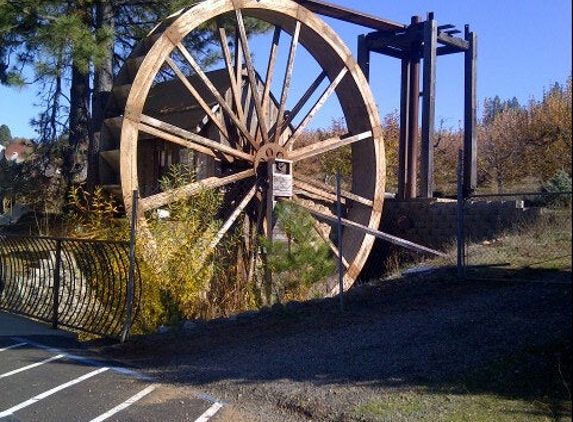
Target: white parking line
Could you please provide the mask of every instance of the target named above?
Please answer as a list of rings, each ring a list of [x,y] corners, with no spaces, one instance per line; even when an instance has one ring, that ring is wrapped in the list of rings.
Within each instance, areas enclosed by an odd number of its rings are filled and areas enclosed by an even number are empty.
[[[111,369],[107,367],[103,367],[68,382],[60,385],[56,387],[45,392],[35,396],[28,400],[10,408],[0,413],[0,418],[6,417],[11,415],[17,411],[34,404],[41,400],[50,396],[62,390],[79,383],[85,380]]]
[[[19,341],[24,341],[31,346],[45,350],[53,354],[64,354],[67,359],[78,361],[87,365],[101,367],[102,365],[100,362],[80,356],[63,352],[64,351],[32,341],[22,338],[16,337],[12,337],[12,340]],[[151,380],[152,378],[136,371],[125,368],[113,366],[110,366],[109,369],[113,371],[142,380]]]
[[[195,422],[206,422],[220,410],[223,406],[223,404],[219,402],[215,402],[211,407],[198,418]]]
[[[39,362],[25,366],[3,374],[0,374],[0,379],[19,373],[28,370],[42,365],[62,358],[65,357],[65,354],[59,354],[59,355],[51,357],[40,362]]]
[[[16,348],[23,346],[27,344],[26,342],[22,342],[13,345],[2,348],[0,348],[0,352],[2,352]]]
[[[119,412],[125,409],[138,401],[155,390],[156,386],[155,385],[151,385],[140,392],[119,405],[113,408],[107,412],[90,421],[91,422],[101,422],[109,418]]]

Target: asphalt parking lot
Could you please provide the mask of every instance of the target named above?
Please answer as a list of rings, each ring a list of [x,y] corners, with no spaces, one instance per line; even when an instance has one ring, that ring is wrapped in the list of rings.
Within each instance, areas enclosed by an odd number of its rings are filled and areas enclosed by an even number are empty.
[[[168,420],[172,422],[217,422],[224,404],[214,399],[203,396],[194,391],[165,386],[131,369],[98,359],[88,358],[70,350],[74,350],[75,339],[73,335],[11,314],[0,312],[0,422],[100,422],[105,421],[128,422],[155,422]]]

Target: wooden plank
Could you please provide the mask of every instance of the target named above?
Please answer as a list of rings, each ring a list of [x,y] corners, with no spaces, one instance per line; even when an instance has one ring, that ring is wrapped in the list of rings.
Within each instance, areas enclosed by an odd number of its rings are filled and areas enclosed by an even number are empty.
[[[291,42],[283,84],[280,101],[279,109],[277,118],[276,129],[274,135],[274,142],[278,143],[281,137],[283,129],[283,122],[285,118],[286,105],[290,88],[293,73],[295,56],[298,48],[301,25],[300,21],[297,21],[295,25],[295,30]]]
[[[329,247],[335,256],[338,258],[340,254],[338,247],[331,241],[328,235],[325,231],[316,220],[312,222],[315,230],[321,238]],[[342,257],[343,265],[347,271],[350,265],[346,258],[343,255]]]
[[[409,129],[410,107],[410,66],[411,64],[409,58],[403,58],[401,62],[401,89],[400,93],[401,97],[400,102],[400,129],[399,154],[398,181],[398,199],[403,200],[407,198],[406,194],[407,190],[409,171],[408,167],[409,161],[408,157],[409,151],[409,144],[410,140],[408,127]]]
[[[293,108],[283,124],[283,131],[289,126],[306,104],[327,77],[327,74],[324,70],[315,80],[303,95],[294,108]]]
[[[313,187],[317,190],[321,191],[328,194],[328,198],[332,199],[334,203],[336,200],[336,188],[325,183],[323,183],[310,177],[300,174],[296,174],[294,177],[295,187],[298,183],[302,182]],[[371,207],[374,205],[372,200],[363,197],[355,194],[349,191],[341,190],[341,196],[346,199]]]
[[[287,154],[287,159],[291,160],[295,162],[310,158],[339,148],[343,146],[352,144],[372,137],[372,132],[368,131],[357,135],[353,135],[344,137],[335,137],[309,145],[305,147],[292,151]]]
[[[237,219],[254,197],[257,191],[257,185],[255,182],[252,187],[241,202],[233,212],[230,217],[226,220],[222,227],[218,231],[215,237],[210,244],[208,248],[209,252],[213,250],[219,243],[228,231],[236,221]]]
[[[169,57],[167,57],[166,61],[168,64],[176,74],[176,75],[195,100],[201,108],[205,114],[218,129],[221,134],[227,139],[230,139],[226,129],[220,120],[218,116],[216,116],[213,110],[213,106],[206,103],[202,96],[200,95],[192,84],[188,79],[183,73],[177,64]],[[192,122],[192,124],[197,124],[200,122]]]
[[[227,41],[227,36],[226,31],[222,23],[219,21],[219,29],[220,43],[222,48],[225,65],[229,77],[231,92],[239,120],[245,121],[245,117],[241,99],[242,91],[240,88],[239,82],[236,77],[235,65],[232,60],[232,56]]]
[[[443,45],[457,48],[462,51],[468,50],[469,46],[469,42],[461,38],[452,36],[446,33],[438,33],[437,36],[437,41]]]
[[[342,225],[359,231],[362,233],[373,236],[380,239],[416,252],[443,257],[447,257],[447,254],[401,238],[362,225],[353,221],[342,218]],[[338,224],[337,216],[319,211],[306,205],[297,200],[297,204],[308,211],[318,219],[333,225]]]
[[[374,52],[391,57],[398,59],[403,59],[403,58],[408,56],[408,51],[406,51],[390,46],[384,46],[386,47],[372,48],[371,51]]]
[[[331,203],[335,203],[337,199],[336,195],[322,189],[316,187],[311,184],[307,183],[303,181],[299,180],[295,177],[293,184],[295,188],[295,193],[299,196],[303,196],[321,201],[326,201]]]
[[[226,114],[233,123],[240,131],[241,135],[243,136],[256,148],[258,144],[246,126],[245,122],[240,119],[210,80],[206,74],[189,52],[181,43],[177,43],[177,47],[186,60],[213,95]]]
[[[366,34],[368,45],[371,50],[377,51],[386,47],[389,47],[398,51],[406,52],[411,49],[413,43],[417,43],[422,41],[422,35],[419,29],[418,23],[414,23],[407,31],[401,33],[387,32],[377,32]]]
[[[230,156],[244,160],[253,163],[255,158],[251,155],[243,152],[221,143],[216,142],[202,136],[180,128],[146,115],[141,115],[139,129],[145,132],[153,135],[170,142],[196,150],[198,145],[207,148],[202,148],[200,152],[213,156],[215,151],[219,151]]]
[[[368,82],[370,78],[370,70],[371,50],[367,35],[362,34],[358,36],[358,46],[357,59],[359,66],[364,74]]]
[[[335,78],[324,92],[323,94],[310,110],[295,131],[285,146],[287,148],[294,146],[297,140],[302,134],[308,125],[330,97],[334,93],[336,89],[348,72],[348,68],[344,67],[339,73],[337,77]]]
[[[258,120],[258,123],[261,134],[263,144],[268,143],[268,125],[265,119],[265,114],[262,109],[262,100],[259,94],[257,83],[257,77],[255,71],[253,60],[249,47],[248,40],[241,10],[236,10],[235,13],[237,20],[240,39],[248,74],[248,81],[253,95],[255,108]],[[258,142],[255,141],[258,147]]]
[[[150,211],[180,200],[193,196],[205,189],[211,190],[244,180],[255,176],[255,171],[251,169],[239,173],[224,177],[212,177],[195,182],[179,188],[146,197],[139,200],[139,205],[138,209],[140,213]]]
[[[434,148],[435,126],[435,113],[436,79],[437,29],[437,22],[433,18],[424,22],[424,43],[423,92],[422,137],[420,183],[420,196],[427,198],[433,197],[434,191]]]
[[[318,14],[330,17],[359,25],[365,27],[377,30],[395,31],[404,29],[408,26],[361,12],[322,1],[316,0],[294,0],[308,9]]]
[[[471,193],[477,188],[477,36],[474,32],[469,32],[469,26],[466,25],[466,38],[470,48],[466,51],[464,60],[465,74],[464,80],[465,88],[464,94],[465,98],[464,113],[464,169],[463,184],[464,196]]]
[[[409,98],[408,139],[408,151],[407,155],[408,163],[406,168],[408,172],[406,182],[406,190],[405,195],[406,199],[412,199],[417,197],[418,193],[418,177],[420,141],[419,127],[420,101],[419,95],[420,91],[420,64],[421,58],[420,50],[421,44],[418,43],[415,48],[413,47],[409,53],[410,66],[409,73]],[[419,23],[420,18],[416,16],[412,18],[412,24]]]
[[[262,107],[265,114],[265,119],[269,122],[268,109],[268,104],[270,99],[271,87],[274,76],[280,41],[282,30],[281,26],[276,26],[274,31],[273,40],[271,45],[271,49],[269,55],[269,59],[267,67],[267,73],[265,81],[262,102]]]

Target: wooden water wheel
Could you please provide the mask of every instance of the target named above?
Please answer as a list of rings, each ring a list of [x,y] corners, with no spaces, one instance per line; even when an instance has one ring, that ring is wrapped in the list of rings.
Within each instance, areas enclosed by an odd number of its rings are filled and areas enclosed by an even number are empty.
[[[101,133],[102,157],[100,171],[103,184],[120,191],[126,207],[130,212],[132,192],[139,191],[140,230],[146,231],[146,221],[181,195],[193,196],[202,189],[220,190],[226,199],[218,217],[221,222],[217,234],[206,249],[211,253],[239,221],[250,226],[245,233],[245,243],[256,234],[272,236],[272,207],[276,200],[294,201],[311,212],[317,219],[315,228],[337,254],[336,240],[324,223],[334,219],[336,191],[316,165],[328,155],[342,151],[351,157],[341,194],[343,200],[345,228],[342,236],[345,286],[349,287],[358,276],[370,252],[374,238],[364,230],[378,230],[383,205],[385,181],[384,151],[379,116],[367,82],[349,50],[326,23],[292,0],[207,0],[175,14],[153,30],[134,50],[118,75]],[[157,182],[167,167],[176,163],[185,163],[194,166],[197,178],[181,188],[163,191]],[[346,134],[325,134],[324,139],[307,140],[304,133],[320,118],[331,119],[332,109],[344,116]],[[217,53],[212,63],[206,63],[192,47],[194,31],[208,27],[214,29]],[[248,22],[261,21],[268,29],[263,35],[248,37]]]

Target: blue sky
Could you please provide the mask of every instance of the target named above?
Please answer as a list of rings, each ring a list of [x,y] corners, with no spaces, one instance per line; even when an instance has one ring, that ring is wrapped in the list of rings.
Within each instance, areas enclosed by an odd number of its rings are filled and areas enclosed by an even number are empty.
[[[533,97],[540,100],[545,89],[555,82],[564,83],[571,73],[572,53],[571,0],[515,0],[445,1],[409,0],[405,1],[345,0],[329,0],[331,2],[402,23],[408,23],[412,15],[420,15],[424,18],[427,12],[434,12],[439,25],[452,23],[462,30],[467,23],[478,36],[478,99],[480,106],[484,99],[498,95],[503,99],[509,99],[515,96],[523,104]],[[457,127],[463,112],[463,54],[439,57],[437,71],[437,99],[436,124],[443,120],[446,127]],[[0,124],[8,124],[13,136],[34,137],[34,133],[27,122],[39,112],[34,108],[36,88],[15,89],[1,86],[0,91]],[[382,116],[399,107],[399,62],[395,59],[374,55],[371,70],[371,87]],[[351,49],[355,52],[357,35],[369,31],[354,25],[326,19]]]

